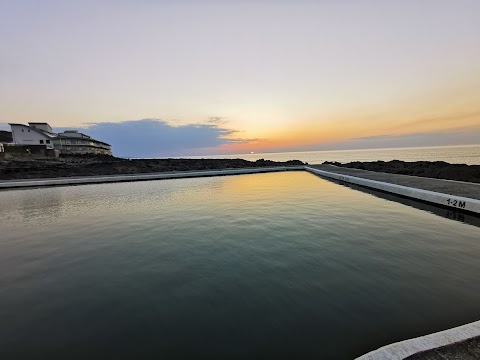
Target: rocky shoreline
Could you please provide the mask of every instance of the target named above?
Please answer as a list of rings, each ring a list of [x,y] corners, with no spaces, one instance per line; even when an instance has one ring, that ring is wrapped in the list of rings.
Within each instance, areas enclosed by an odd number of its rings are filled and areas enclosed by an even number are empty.
[[[192,171],[230,169],[250,168],[280,166],[299,166],[307,164],[297,160],[293,160],[282,162],[278,162],[262,159],[255,161],[249,161],[241,159],[188,159],[184,158],[148,159],[127,159],[101,155],[79,155],[56,158],[42,158],[30,159],[26,158],[12,159],[0,159],[0,180],[73,177],[78,176],[113,175],[158,173],[165,172]],[[341,167],[396,174],[443,179],[476,183],[480,183],[480,165],[451,164],[444,162],[430,162],[426,161],[410,162],[395,160],[392,161],[358,162],[345,163],[329,162],[323,163]]]
[[[57,178],[83,176],[140,174],[166,172],[212,170],[284,166],[293,166],[304,165],[302,161],[294,160],[283,162],[277,162],[261,159],[254,162],[240,159],[126,159],[103,155],[91,156],[86,155],[55,158],[27,159],[12,159],[8,160],[0,159],[0,180],[34,179],[43,178]]]
[[[365,162],[352,162],[343,164],[336,162],[325,162],[324,164],[334,165],[339,167],[350,168],[379,172],[416,176],[469,182],[480,183],[480,165],[452,164],[440,161],[433,162],[425,161],[409,162],[394,160],[386,162],[385,161]]]

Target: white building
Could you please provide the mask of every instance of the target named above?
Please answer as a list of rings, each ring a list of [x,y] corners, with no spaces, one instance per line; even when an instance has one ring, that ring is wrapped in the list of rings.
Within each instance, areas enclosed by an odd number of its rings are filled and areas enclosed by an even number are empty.
[[[92,153],[97,154],[104,154],[111,155],[111,146],[107,143],[94,139],[89,136],[79,132],[75,130],[68,130],[60,133],[54,141],[54,148],[60,150],[61,153],[84,154]]]
[[[16,145],[44,145],[48,149],[54,149],[53,140],[56,136],[53,132],[51,128],[48,124],[29,123],[30,126],[25,125],[21,124],[10,124],[12,133],[13,141]]]
[[[111,146],[104,142],[96,140],[75,130],[69,130],[62,133],[54,133],[49,124],[45,123],[29,123],[29,125],[15,124],[10,123],[13,141],[17,145],[44,145],[46,149],[52,149],[57,150],[62,154],[104,154],[111,155]]]

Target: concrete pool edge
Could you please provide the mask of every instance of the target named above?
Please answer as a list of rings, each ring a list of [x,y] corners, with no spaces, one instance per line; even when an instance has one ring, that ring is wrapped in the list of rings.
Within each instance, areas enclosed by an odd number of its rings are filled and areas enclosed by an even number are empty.
[[[323,177],[347,183],[350,183],[409,198],[431,203],[459,211],[466,211],[477,214],[480,214],[480,200],[437,192],[384,182],[354,176],[331,172],[314,168],[309,166],[304,166],[305,170],[311,173],[319,175]]]
[[[380,348],[357,358],[354,360],[400,360],[422,352],[458,343],[472,338],[480,336],[480,321],[476,321],[471,323],[431,334],[391,344]]]
[[[0,189],[16,189],[42,187],[55,186],[63,186],[87,184],[111,183],[118,182],[141,181],[170,179],[191,178],[230,175],[252,174],[261,173],[292,171],[305,171],[304,166],[275,166],[277,167],[255,168],[231,169],[196,171],[174,172],[137,174],[115,175],[105,175],[91,176],[73,177],[57,178],[33,179],[11,180],[0,181]]]
[[[458,211],[464,211],[476,214],[480,214],[480,200],[472,198],[454,195],[411,187],[349,175],[317,169],[307,165],[305,166],[282,166],[259,168],[227,169],[217,170],[193,171],[162,173],[152,173],[117,175],[106,175],[77,177],[57,178],[10,180],[0,181],[0,190],[42,187],[51,186],[62,186],[137,181],[202,177],[249,174],[290,171],[306,171],[326,178],[370,188],[389,193],[437,205]]]

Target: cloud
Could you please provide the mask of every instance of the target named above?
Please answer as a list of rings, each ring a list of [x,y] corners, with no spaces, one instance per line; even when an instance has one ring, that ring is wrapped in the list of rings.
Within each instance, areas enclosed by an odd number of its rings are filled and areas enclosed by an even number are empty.
[[[361,137],[349,139],[348,141],[353,142],[368,142],[389,141],[393,141],[398,140],[407,141],[420,138],[421,139],[425,139],[427,136],[435,140],[438,140],[438,136],[444,135],[446,133],[438,132],[424,132],[422,133],[415,133],[395,135],[391,135],[387,134],[383,135],[378,135]]]
[[[475,111],[467,112],[452,114],[449,115],[432,117],[419,119],[400,124],[392,128],[394,129],[407,128],[412,126],[427,125],[433,124],[436,125],[446,123],[451,124],[456,122],[457,123],[466,121],[471,120],[470,123],[473,121],[477,121],[480,117],[480,109]]]
[[[288,148],[272,149],[268,149],[268,151],[325,151],[348,150],[400,148],[411,147],[451,146],[458,145],[476,145],[480,144],[480,126],[465,127],[443,131],[422,132],[396,135],[394,134],[386,134],[353,138],[341,141],[322,143],[311,145],[302,145]]]
[[[156,119],[143,119],[126,121],[115,123],[110,122],[90,124],[86,127],[76,129],[96,139],[112,144],[112,150],[115,156],[124,157],[155,157],[197,155],[203,154],[202,149],[213,148],[228,144],[242,142],[246,140],[226,138],[237,131],[221,127],[217,124],[195,124],[174,126],[162,120]],[[62,131],[67,128],[55,128],[55,131]]]
[[[412,147],[433,146],[455,145],[476,144],[480,144],[480,127],[465,127],[463,128],[451,129],[447,131],[439,131],[412,133],[407,134],[393,135],[385,134],[387,135],[370,136],[351,139],[341,144],[345,148],[353,149],[372,148]]]
[[[226,117],[218,116],[210,116],[208,119],[208,123],[219,125],[222,125],[227,123]]]

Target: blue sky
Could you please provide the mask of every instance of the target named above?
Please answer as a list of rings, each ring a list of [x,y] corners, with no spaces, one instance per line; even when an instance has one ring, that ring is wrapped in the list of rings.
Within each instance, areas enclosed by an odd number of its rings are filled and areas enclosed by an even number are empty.
[[[110,140],[120,155],[126,153],[124,129],[129,129],[131,136],[150,138],[148,154],[191,155],[373,146],[386,146],[392,141],[398,146],[480,143],[480,21],[480,2],[476,0],[421,0],[223,1],[127,1],[108,1],[0,0],[0,123],[44,121],[58,128],[82,128]]]

